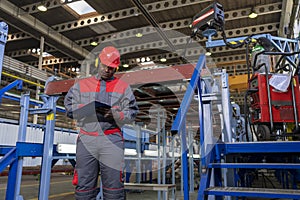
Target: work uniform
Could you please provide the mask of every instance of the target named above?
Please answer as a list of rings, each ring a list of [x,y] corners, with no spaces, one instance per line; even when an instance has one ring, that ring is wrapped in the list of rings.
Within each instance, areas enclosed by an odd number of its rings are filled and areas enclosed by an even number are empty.
[[[124,191],[123,175],[122,174],[124,163],[124,142],[120,128],[126,123],[133,122],[138,111],[135,98],[128,84],[117,78],[113,77],[108,80],[102,80],[98,75],[77,80],[74,85],[67,94],[64,102],[66,110],[68,116],[77,120],[77,124],[80,128],[80,132],[77,140],[76,159],[76,164],[73,182],[76,186],[75,195],[76,199],[85,199],[83,200],[95,199],[99,191],[97,187],[99,170],[101,175],[101,179],[103,186],[103,194],[104,200],[120,200],[125,198]],[[114,118],[105,118],[101,110],[102,104],[111,107]],[[101,103],[98,109],[96,103]]]

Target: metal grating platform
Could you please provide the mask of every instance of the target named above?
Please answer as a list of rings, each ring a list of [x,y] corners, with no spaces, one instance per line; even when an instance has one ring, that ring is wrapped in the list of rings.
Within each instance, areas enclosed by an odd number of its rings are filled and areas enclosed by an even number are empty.
[[[277,198],[300,198],[300,190],[288,189],[277,189],[259,188],[255,188],[235,187],[210,187],[205,190],[205,194],[208,195],[214,195],[219,196],[217,195],[228,196],[239,196],[256,197],[271,198],[275,196],[275,194]]]
[[[300,169],[300,164],[286,163],[212,163],[208,165],[208,167],[213,168],[230,168],[253,169],[257,168],[264,169]]]

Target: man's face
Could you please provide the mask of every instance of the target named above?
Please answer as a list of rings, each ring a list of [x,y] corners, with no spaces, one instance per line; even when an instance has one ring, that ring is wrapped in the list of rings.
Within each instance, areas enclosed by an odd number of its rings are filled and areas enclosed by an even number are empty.
[[[115,72],[115,68],[114,68],[104,65],[101,63],[99,67],[99,71],[98,72],[100,76],[103,80],[107,80],[111,78],[114,74]]]

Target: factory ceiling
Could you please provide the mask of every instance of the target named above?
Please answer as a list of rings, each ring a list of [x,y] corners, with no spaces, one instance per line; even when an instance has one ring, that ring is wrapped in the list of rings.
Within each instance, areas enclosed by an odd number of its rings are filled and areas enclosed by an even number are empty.
[[[63,79],[67,79],[86,75],[95,71],[94,61],[96,56],[103,47],[109,45],[114,45],[120,50],[121,58],[120,72],[147,70],[157,67],[170,66],[179,66],[189,63],[195,63],[202,52],[210,51],[209,62],[220,68],[226,69],[230,76],[247,74],[245,55],[245,47],[230,49],[226,47],[219,47],[207,50],[205,44],[207,37],[189,41],[192,32],[190,26],[193,17],[215,1],[209,0],[112,0],[88,0],[84,1],[91,7],[87,14],[78,14],[70,4],[76,4],[83,1],[73,0],[46,0],[42,1],[30,0],[0,0],[0,20],[6,22],[9,28],[9,33],[5,51],[3,70],[6,74],[2,76],[2,86],[13,80],[15,75],[30,81],[25,83],[25,87],[29,90],[35,91],[37,84],[44,84],[47,78],[54,74]],[[225,31],[228,38],[267,33],[275,36],[288,37],[293,25],[291,20],[297,17],[297,11],[298,0],[218,0],[225,12]],[[136,95],[141,108],[148,102],[152,102],[145,108],[146,112],[138,119],[142,122],[149,112],[149,107],[158,104],[169,109],[173,116],[177,113],[174,107],[180,105],[174,97],[183,96],[188,79],[175,82],[170,81],[168,85],[156,83],[153,76],[153,84],[139,85],[134,86]],[[238,93],[235,89],[231,94],[238,102],[242,102]],[[247,17],[253,9],[259,15],[253,19]],[[38,9],[39,4],[44,4],[48,10],[43,12]],[[212,39],[221,39],[220,33]],[[39,55],[42,50],[44,56],[42,60]],[[172,88],[172,94],[168,88]],[[61,119],[62,125],[65,119]],[[83,11],[83,7],[79,7]]]

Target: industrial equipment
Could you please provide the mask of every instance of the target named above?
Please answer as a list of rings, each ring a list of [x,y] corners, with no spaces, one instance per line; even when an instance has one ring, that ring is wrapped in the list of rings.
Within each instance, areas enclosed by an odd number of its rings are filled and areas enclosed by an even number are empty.
[[[299,161],[299,141],[289,141],[290,136],[298,134],[299,104],[299,82],[298,78],[299,66],[299,40],[276,37],[266,34],[227,39],[223,27],[212,30],[214,26],[199,24],[196,31],[203,36],[208,37],[205,48],[213,48],[223,46],[234,48],[246,45],[246,61],[248,68],[248,89],[246,93],[245,104],[247,99],[251,98],[251,104],[245,107],[245,140],[233,133],[230,121],[232,117],[231,112],[222,111],[222,137],[214,134],[213,127],[213,93],[205,88],[202,77],[193,79],[190,82],[192,90],[187,92],[179,109],[172,127],[172,131],[181,134],[182,139],[186,137],[184,128],[186,108],[189,104],[191,93],[197,90],[199,98],[199,114],[201,157],[201,175],[198,200],[207,199],[210,195],[219,200],[232,196],[237,197],[285,198],[300,199],[300,191],[297,187],[300,166]],[[249,66],[249,49],[258,44],[264,47],[252,55],[253,61]],[[222,31],[223,40],[211,41],[211,36],[218,31]],[[195,69],[199,70],[206,65],[205,58],[202,54]],[[262,176],[264,185],[253,187],[254,179]],[[277,80],[286,77],[284,89],[280,88]],[[257,136],[253,137],[247,132],[250,124]],[[207,11],[203,11],[201,16],[195,16],[200,19],[206,19]],[[222,106],[229,105],[225,102],[231,101],[222,96]],[[222,79],[222,86],[226,86],[226,79]],[[256,141],[256,137],[260,140],[267,140],[272,139],[273,141]],[[274,186],[274,182],[282,184],[278,187]],[[273,188],[267,187],[266,180]],[[183,166],[188,164],[183,158]],[[185,194],[185,200],[189,199],[188,194]],[[197,35],[194,28],[192,35]],[[272,62],[267,59],[272,56]],[[187,187],[187,179],[184,186]],[[229,123],[225,120],[229,118]],[[225,126],[230,126],[229,130]]]
[[[196,15],[193,18],[192,24],[191,24],[193,32],[193,36],[200,35],[210,34],[214,35],[217,31],[222,30],[222,29],[224,22],[224,13],[222,5],[216,2],[204,9]],[[211,33],[209,32],[212,31]]]
[[[276,139],[275,137],[284,136],[289,136],[283,133],[296,133],[295,127],[297,122],[300,116],[300,102],[299,81],[297,76],[292,76],[292,83],[285,92],[280,91],[269,85],[269,81],[266,80],[266,74],[259,73],[254,75],[251,79],[249,83],[249,90],[252,91],[250,95],[251,103],[249,108],[250,110],[251,121],[249,122],[253,125],[257,125],[257,129],[256,134],[258,140],[270,140],[271,138]],[[293,107],[293,95],[296,101],[295,103],[296,107]],[[272,74],[268,75],[268,79],[272,78]]]
[[[250,105],[245,107],[245,111],[247,117],[249,116],[249,124],[252,126],[257,126],[251,129],[256,136],[258,140],[275,140],[279,139],[284,140],[290,135],[289,139],[298,139],[297,134],[299,134],[300,101],[299,96],[299,79],[297,75],[299,66],[299,51],[298,40],[286,40],[285,45],[287,45],[290,52],[285,52],[275,47],[275,42],[269,39],[263,37],[258,39],[258,43],[262,46],[262,50],[257,53],[252,54],[252,76],[248,81],[248,89],[245,98],[245,104],[248,97],[250,97]],[[271,55],[273,61],[271,63]]]

